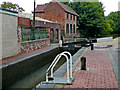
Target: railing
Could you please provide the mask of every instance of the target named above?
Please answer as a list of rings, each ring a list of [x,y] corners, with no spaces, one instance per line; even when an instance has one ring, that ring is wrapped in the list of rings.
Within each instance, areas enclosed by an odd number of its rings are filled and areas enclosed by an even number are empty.
[[[22,29],[22,40],[25,41],[34,40],[41,39],[48,38],[48,33],[46,29],[37,29],[33,31],[30,29]]]
[[[55,66],[61,58],[63,55],[67,60],[67,80],[68,84],[70,81],[70,77],[72,80],[72,56],[69,52],[65,51],[66,52],[62,52],[62,53],[57,55],[52,63],[49,67],[46,72],[46,82],[50,81],[47,79],[49,79],[48,74],[51,69],[51,75],[50,76],[52,77],[49,77],[54,79],[53,76],[53,70]],[[69,66],[70,66],[70,73],[69,70]],[[68,55],[65,55],[67,54],[68,54]],[[69,59],[68,56],[69,55]],[[70,65],[69,65],[69,64],[70,64]]]

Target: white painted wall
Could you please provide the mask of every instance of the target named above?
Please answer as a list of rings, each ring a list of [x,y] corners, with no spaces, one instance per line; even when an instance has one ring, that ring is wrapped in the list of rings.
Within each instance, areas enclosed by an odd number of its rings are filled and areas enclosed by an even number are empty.
[[[0,14],[0,60],[2,60],[2,14]]]
[[[2,14],[0,12],[0,17],[2,15],[2,22],[0,22],[0,23],[2,26],[2,42],[1,41],[0,44],[2,43],[2,54],[2,58],[4,58],[16,55],[18,54],[18,44],[17,40],[18,42],[17,31],[18,20],[17,16],[14,16],[6,14]],[[0,32],[1,34],[1,30]]]

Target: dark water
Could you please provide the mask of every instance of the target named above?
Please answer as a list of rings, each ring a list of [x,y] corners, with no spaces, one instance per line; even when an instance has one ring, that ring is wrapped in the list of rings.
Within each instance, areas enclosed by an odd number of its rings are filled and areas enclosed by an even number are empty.
[[[46,71],[52,62],[49,62],[49,63],[40,68],[29,75],[23,79],[19,81],[9,88],[33,88],[37,85],[42,81],[45,81]],[[62,57],[55,67],[55,70],[54,71],[59,68],[62,64],[64,64],[66,60],[64,59],[66,58]],[[78,48],[77,50],[76,50],[73,52],[71,53],[73,54],[79,50]],[[62,51],[64,51],[63,49]]]
[[[42,67],[29,75],[15,84],[9,88],[34,88],[39,82],[40,84],[40,82],[45,80],[46,71],[50,65],[51,63],[51,62],[47,64]],[[55,68],[55,70],[61,66],[65,61],[65,58],[62,58],[58,63]]]

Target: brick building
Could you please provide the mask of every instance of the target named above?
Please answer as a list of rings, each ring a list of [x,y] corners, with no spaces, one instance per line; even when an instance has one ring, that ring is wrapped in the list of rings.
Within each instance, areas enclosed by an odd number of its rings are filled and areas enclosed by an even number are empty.
[[[66,5],[62,3],[58,2],[55,2],[53,1],[48,4],[37,5],[35,12],[35,15],[38,17],[46,19],[54,22],[58,22],[60,24],[61,34],[65,36],[65,37],[78,36],[80,35],[78,34],[77,33],[77,18],[79,15],[69,7]]]
[[[50,38],[51,42],[54,41],[58,41],[59,37],[59,35],[60,25],[56,22],[55,22],[48,20],[38,17],[35,17],[35,24],[36,30],[38,28],[42,30],[45,29],[43,30],[47,30],[48,34],[48,35]],[[33,17],[32,14],[27,13],[23,13],[19,12],[18,22],[18,26],[23,26],[23,28],[26,27],[28,28],[32,26]],[[53,33],[53,30],[55,30],[57,31]],[[50,31],[51,29],[51,33]]]

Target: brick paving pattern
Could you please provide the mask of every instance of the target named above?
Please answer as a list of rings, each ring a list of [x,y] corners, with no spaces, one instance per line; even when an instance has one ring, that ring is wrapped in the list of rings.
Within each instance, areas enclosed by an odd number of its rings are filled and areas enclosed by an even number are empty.
[[[103,88],[108,88],[113,90],[114,87],[115,90],[118,89],[118,83],[115,77],[115,74],[114,74],[110,60],[106,50],[104,49],[100,49],[96,50],[98,49],[94,50],[86,49],[85,52],[84,57],[85,55],[87,62],[86,60],[87,66],[87,71],[80,70],[81,64],[80,62],[79,64],[76,68],[73,74],[74,80],[72,84],[73,85],[65,85],[64,88],[100,88],[98,89]]]

